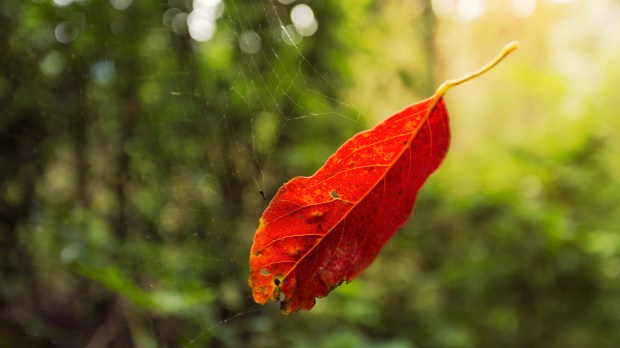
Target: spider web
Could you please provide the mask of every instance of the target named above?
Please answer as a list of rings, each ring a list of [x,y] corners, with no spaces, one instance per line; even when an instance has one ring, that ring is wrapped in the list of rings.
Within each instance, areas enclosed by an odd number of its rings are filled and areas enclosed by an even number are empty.
[[[171,90],[165,98],[188,100],[194,108],[186,116],[173,121],[206,131],[205,142],[214,149],[204,169],[207,173],[220,170],[224,162],[240,162],[251,175],[239,180],[238,173],[223,174],[224,188],[220,190],[207,188],[209,198],[222,202],[245,181],[251,181],[244,191],[241,205],[231,208],[244,216],[222,216],[207,209],[224,229],[210,226],[202,243],[214,242],[215,246],[208,251],[193,249],[182,256],[187,259],[221,265],[221,274],[200,285],[217,289],[214,294],[215,313],[208,315],[191,314],[202,329],[190,342],[194,344],[213,336],[225,339],[228,324],[264,310],[262,306],[254,305],[249,288],[245,287],[248,252],[258,217],[279,185],[290,177],[289,173],[275,174],[284,152],[295,157],[296,146],[289,134],[300,134],[300,128],[315,127],[312,123],[326,120],[335,125],[322,125],[327,129],[350,127],[352,133],[362,127],[360,120],[361,114],[337,93],[338,88],[303,51],[308,51],[321,18],[312,11],[312,3],[261,1],[254,5],[241,5],[234,2],[196,1],[191,6],[171,1],[162,21],[176,34],[188,42],[195,59],[220,59],[212,55],[214,51],[232,49],[240,52],[224,73],[209,63],[204,71],[192,71],[201,64],[188,65],[188,70],[163,72],[180,76],[193,76],[194,83]],[[209,93],[212,79],[232,80],[227,92],[214,96]],[[305,27],[295,26],[293,13],[302,8],[301,20],[310,23]],[[313,170],[329,154],[324,151],[305,170]],[[229,232],[239,244],[233,249],[221,240],[231,238]],[[190,244],[197,236],[185,237],[184,245]],[[161,120],[164,127],[174,126],[170,120]],[[166,110],[172,114],[177,105],[171,104]],[[200,213],[202,208],[190,207]],[[276,305],[268,310],[278,310]],[[241,224],[234,222],[238,218]]]
[[[322,118],[340,120],[337,126],[359,129],[360,113],[336,93],[338,89],[302,51],[305,44],[311,43],[321,17],[315,17],[311,5],[291,2],[262,1],[253,6],[241,6],[233,2],[205,2],[215,9],[216,15],[210,18],[207,10],[206,18],[217,28],[206,41],[192,29],[192,20],[187,21],[193,49],[198,56],[215,47],[236,45],[242,52],[233,67],[236,71],[228,93],[221,96],[219,101],[214,101],[210,95],[186,90],[171,91],[171,96],[191,98],[200,110],[202,105],[208,114],[213,103],[221,103],[220,114],[209,115],[210,120],[199,120],[195,122],[208,124],[212,138],[221,140],[221,132],[234,143],[236,160],[251,164],[251,182],[246,191],[249,208],[241,213],[248,215],[241,228],[235,225],[239,245],[236,249],[221,248],[210,257],[189,255],[198,262],[231,263],[234,274],[222,274],[221,282],[231,286],[222,288],[221,284],[205,284],[205,286],[219,286],[214,303],[219,303],[217,319],[196,315],[195,320],[202,329],[189,343],[194,344],[211,336],[219,336],[228,329],[234,333],[235,328],[228,325],[266,309],[253,303],[249,289],[243,287],[248,276],[246,264],[256,221],[268,201],[288,175],[275,176],[276,162],[282,155],[282,142],[291,149],[289,153],[294,155],[296,144],[289,139],[289,131],[299,135],[299,128]],[[292,23],[293,12],[301,10],[310,32]],[[225,151],[214,142],[216,160],[221,163],[227,161]],[[233,191],[240,180],[233,179],[226,185]],[[190,18],[201,6],[198,2],[194,2]],[[212,77],[205,74],[195,79],[207,80]],[[230,115],[228,110],[234,110],[242,115]],[[210,237],[216,239],[219,232],[215,231]],[[267,309],[271,311],[277,310],[277,305]],[[231,224],[223,218],[224,224]]]

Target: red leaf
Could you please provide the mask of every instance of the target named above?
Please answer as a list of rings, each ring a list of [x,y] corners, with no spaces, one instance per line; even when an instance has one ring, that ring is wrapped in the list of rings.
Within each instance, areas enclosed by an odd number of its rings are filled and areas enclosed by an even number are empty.
[[[419,189],[428,177],[439,165],[446,154],[449,142],[448,115],[443,101],[435,108],[426,122],[423,122],[430,99],[407,108],[384,121],[371,130],[357,134],[340,148],[313,177],[296,177],[282,186],[261,218],[251,251],[250,264],[251,274],[250,285],[254,290],[254,299],[263,304],[269,299],[278,300],[281,292],[285,295],[281,309],[286,313],[313,308],[315,297],[324,297],[344,280],[349,282],[371,264],[383,246],[409,217]]]
[[[479,75],[490,68],[516,47],[516,43],[507,46],[502,54],[493,62],[464,78],[443,83],[433,97],[409,107],[385,120],[372,129],[358,134],[342,145],[312,177],[296,177],[282,186],[264,212],[255,235],[250,257],[250,284],[255,302],[263,304],[270,299],[276,301],[283,295],[281,307],[285,314],[313,307],[317,297],[323,297],[344,281],[350,282],[372,263],[381,249],[399,227],[406,222],[411,213],[419,190],[429,176],[442,162],[449,146],[450,134],[448,115],[442,95],[447,89]]]

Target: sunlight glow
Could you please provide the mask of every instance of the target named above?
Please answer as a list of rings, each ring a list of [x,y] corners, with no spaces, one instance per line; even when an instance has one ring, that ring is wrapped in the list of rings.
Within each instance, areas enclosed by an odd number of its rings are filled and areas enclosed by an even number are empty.
[[[537,5],[537,0],[512,0],[512,9],[514,13],[518,16],[523,18],[531,16],[535,12]]]
[[[454,0],[432,0],[431,4],[434,14],[438,17],[449,17],[453,14],[454,10]]]
[[[486,8],[484,0],[459,0],[457,3],[457,12],[459,18],[465,21],[473,21],[479,19],[484,13]]]

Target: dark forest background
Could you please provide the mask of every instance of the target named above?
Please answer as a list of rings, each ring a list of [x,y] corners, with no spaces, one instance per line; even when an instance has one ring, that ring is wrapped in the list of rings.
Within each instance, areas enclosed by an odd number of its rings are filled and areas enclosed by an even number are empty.
[[[514,12],[488,4],[486,15],[474,21],[469,11],[478,1],[307,1],[319,25],[315,33],[299,34],[290,28],[292,1],[164,1],[26,0],[0,2],[0,347],[175,347],[188,345],[216,347],[616,347],[620,339],[620,191],[618,99],[615,90],[620,73],[616,58],[620,51],[619,2],[534,2],[535,13],[514,4]],[[421,192],[414,216],[360,278],[335,290],[312,311],[282,317],[277,304],[255,305],[247,284],[249,250],[256,225],[265,205],[261,190],[269,200],[283,182],[296,175],[311,175],[343,141],[402,107],[429,96],[441,80],[462,75],[484,63],[510,39],[520,39],[523,49],[480,80],[450,92],[447,98],[454,122],[454,140],[446,163]],[[194,40],[186,18],[201,2],[214,8],[215,34],[206,41]]]

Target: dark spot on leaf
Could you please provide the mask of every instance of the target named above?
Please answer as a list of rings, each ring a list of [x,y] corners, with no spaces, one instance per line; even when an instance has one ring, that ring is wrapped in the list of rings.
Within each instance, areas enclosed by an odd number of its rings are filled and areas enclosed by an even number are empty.
[[[334,190],[333,189],[330,193],[331,196],[335,199],[339,199],[340,197],[336,191]]]
[[[278,286],[281,284],[280,280],[279,279],[275,279],[274,282],[275,285]]]
[[[305,220],[307,224],[312,224],[317,223],[324,220],[325,218],[323,212],[317,210],[317,211],[312,212],[309,217]]]

